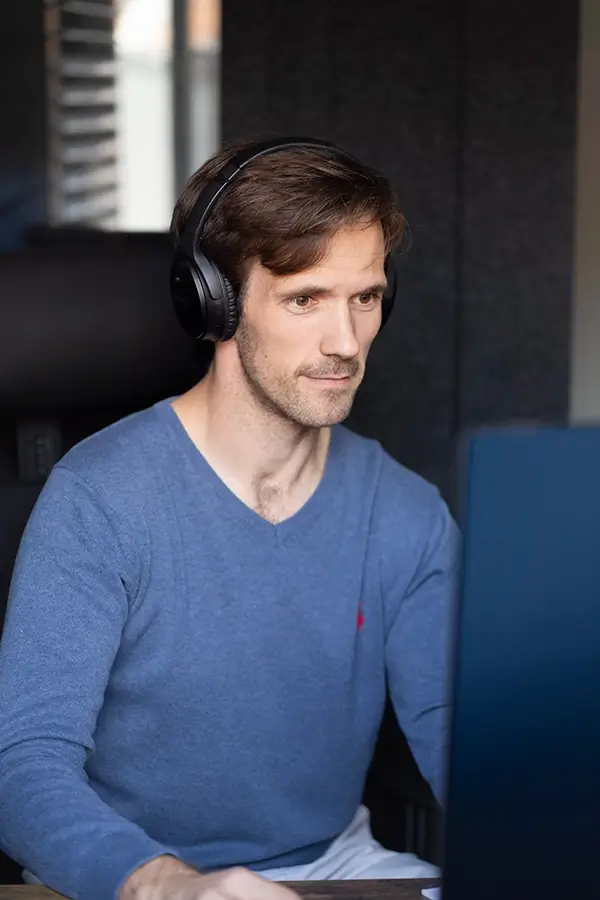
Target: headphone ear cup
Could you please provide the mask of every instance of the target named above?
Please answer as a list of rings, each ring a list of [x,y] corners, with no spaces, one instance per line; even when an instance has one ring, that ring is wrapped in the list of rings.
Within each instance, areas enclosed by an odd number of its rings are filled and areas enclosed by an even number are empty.
[[[178,321],[187,334],[197,340],[205,340],[215,342],[229,340],[235,333],[239,319],[237,296],[233,286],[212,261],[202,253],[197,253],[193,260],[180,253],[175,256],[171,269],[170,285],[172,302]]]
[[[239,321],[239,304],[237,294],[231,282],[223,275],[221,275],[225,290],[226,300],[226,319],[222,341],[226,341],[233,337],[237,329]]]
[[[180,325],[189,336],[198,339],[204,337],[206,326],[206,301],[200,280],[192,262],[184,254],[176,254],[170,270],[170,290],[173,307]]]

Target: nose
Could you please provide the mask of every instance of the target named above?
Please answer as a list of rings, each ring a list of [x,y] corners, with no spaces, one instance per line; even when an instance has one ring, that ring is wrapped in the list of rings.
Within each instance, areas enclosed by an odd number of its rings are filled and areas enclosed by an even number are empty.
[[[355,324],[352,313],[345,302],[336,308],[330,310],[330,315],[328,315],[321,343],[321,352],[326,356],[338,356],[342,358],[351,359],[358,355],[360,348],[360,344],[357,338]]]

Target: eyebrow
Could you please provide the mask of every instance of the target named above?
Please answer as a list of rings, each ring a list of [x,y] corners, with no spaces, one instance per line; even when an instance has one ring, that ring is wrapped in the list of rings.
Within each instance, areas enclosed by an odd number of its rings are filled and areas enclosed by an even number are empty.
[[[312,296],[320,297],[332,294],[331,289],[315,284],[305,284],[291,290],[283,290],[277,293],[277,297]],[[353,297],[371,293],[378,294],[383,294],[387,287],[387,282],[379,282],[367,286],[351,296]]]

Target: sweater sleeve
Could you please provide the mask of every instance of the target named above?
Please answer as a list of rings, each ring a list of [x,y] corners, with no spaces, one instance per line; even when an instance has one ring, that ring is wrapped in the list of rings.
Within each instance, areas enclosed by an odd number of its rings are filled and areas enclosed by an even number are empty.
[[[426,510],[415,520],[421,523],[420,539],[415,548],[415,563],[408,578],[405,572],[400,573],[389,589],[386,599],[390,620],[386,642],[386,665],[391,699],[399,723],[422,774],[430,785],[438,801],[443,805],[449,729],[450,658],[454,605],[459,555],[459,533],[448,509],[436,490],[432,488]]]
[[[144,544],[144,526],[132,521],[129,529],[119,528],[109,510],[96,500],[90,488],[73,473],[61,466],[54,468],[34,508],[22,538],[13,576],[0,652],[0,842],[4,851],[53,889],[69,897],[102,900],[115,897],[124,878],[139,865],[170,850],[153,841],[142,829],[110,809],[89,785],[85,770],[86,757],[94,751],[95,725],[133,595],[139,586],[141,549]],[[125,531],[139,533],[136,538],[123,539]]]

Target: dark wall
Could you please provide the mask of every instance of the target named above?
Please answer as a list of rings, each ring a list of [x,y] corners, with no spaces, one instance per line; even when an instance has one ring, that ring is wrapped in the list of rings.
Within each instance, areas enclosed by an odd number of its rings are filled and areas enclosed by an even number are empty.
[[[463,426],[512,418],[563,419],[567,403],[576,98],[578,4],[548,0],[463,0],[336,2],[332,0],[261,0],[250,5],[241,0],[225,0],[223,14],[223,135],[225,140],[271,132],[309,133],[335,140],[385,171],[392,179],[412,229],[412,249],[401,262],[398,309],[374,348],[368,375],[349,423],[359,431],[378,437],[395,456],[451,491],[456,435]]]
[[[43,11],[43,0],[28,0],[22,3],[3,3],[0,14],[0,250],[11,249],[19,244],[23,228],[31,222],[44,220],[46,213],[46,110]]]
[[[470,0],[465,25],[464,115],[462,149],[462,216],[460,308],[461,312],[461,346],[460,419],[468,424],[523,416],[545,420],[564,419],[568,406],[571,283],[574,222],[575,157],[579,4],[544,0]]]
[[[457,435],[468,426],[516,419],[563,420],[567,413],[579,4],[560,0],[375,0],[285,0],[223,0],[222,127],[224,140],[267,133],[308,133],[334,140],[383,170],[392,179],[412,229],[412,249],[400,260],[398,305],[391,320],[374,346],[366,380],[348,423],[358,431],[378,438],[394,456],[434,481],[455,505]],[[376,837],[391,848],[412,850],[441,861],[441,820],[388,705],[365,795]]]

